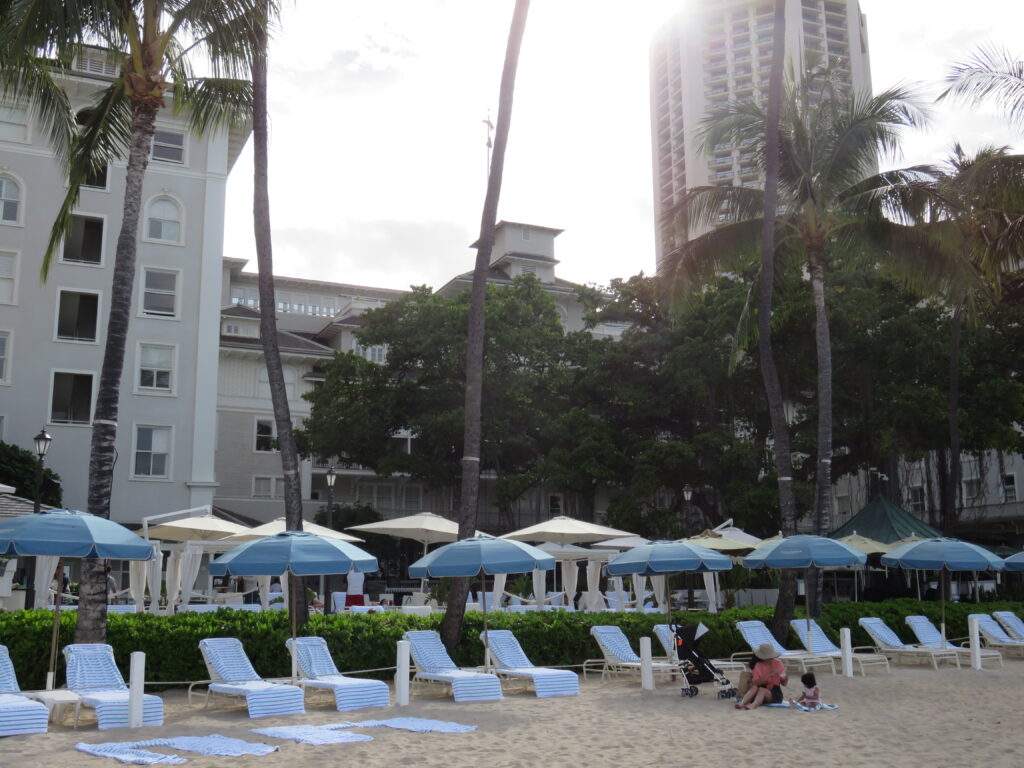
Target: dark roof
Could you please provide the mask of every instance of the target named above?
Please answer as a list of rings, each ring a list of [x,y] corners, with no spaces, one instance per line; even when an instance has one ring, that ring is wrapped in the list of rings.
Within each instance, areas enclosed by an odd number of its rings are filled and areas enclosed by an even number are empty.
[[[221,311],[222,316],[235,317],[241,317],[253,319],[260,319],[260,313],[255,309],[241,305],[232,305],[231,307],[225,308]]]
[[[0,518],[4,518],[34,513],[34,501],[11,494],[0,494]],[[56,509],[45,504],[40,506],[42,510]]]
[[[288,331],[278,330],[277,335],[279,348],[283,351],[317,354],[325,356],[331,356],[335,353],[333,349]],[[262,350],[262,344],[259,338],[251,337],[228,336],[221,334],[220,339],[221,347],[227,347],[258,350]]]
[[[923,538],[937,537],[942,535],[939,531],[894,504],[883,496],[878,495],[858,513],[831,534],[831,538],[841,538],[854,533],[884,543],[892,543],[914,535]]]

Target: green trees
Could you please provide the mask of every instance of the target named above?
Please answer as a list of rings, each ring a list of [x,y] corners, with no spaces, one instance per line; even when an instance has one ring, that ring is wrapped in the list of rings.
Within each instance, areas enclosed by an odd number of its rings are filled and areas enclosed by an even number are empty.
[[[35,499],[37,456],[31,451],[0,441],[0,483],[14,487],[14,494],[29,499]],[[62,504],[62,495],[59,476],[52,469],[44,468],[44,474],[41,497],[41,504],[58,507]]]
[[[119,398],[131,304],[143,180],[149,158],[157,113],[165,107],[168,92],[176,111],[187,111],[191,129],[200,132],[248,119],[250,90],[248,80],[234,79],[251,58],[251,20],[259,5],[255,0],[227,0],[217,3],[155,1],[54,3],[43,0],[0,0],[0,91],[7,98],[29,102],[33,113],[48,127],[54,149],[68,176],[68,190],[58,213],[40,269],[44,278],[56,247],[68,233],[80,187],[90,174],[104,168],[111,159],[127,157],[126,185],[121,225],[116,248],[104,356],[97,390],[89,465],[88,512],[107,517],[112,479]],[[73,62],[90,46],[101,45],[117,63],[120,74],[106,87],[97,90],[90,106],[73,115],[60,79],[71,74]],[[105,585],[103,569],[97,560],[84,561],[76,642],[102,642],[105,635]],[[189,57],[203,56],[211,66],[211,77],[195,77]]]

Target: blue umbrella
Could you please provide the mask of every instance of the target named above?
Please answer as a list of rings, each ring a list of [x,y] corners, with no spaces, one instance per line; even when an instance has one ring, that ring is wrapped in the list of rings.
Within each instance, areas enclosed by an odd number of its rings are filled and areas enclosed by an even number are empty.
[[[120,524],[105,518],[74,510],[55,509],[14,517],[0,522],[0,555],[43,556],[129,560],[149,560],[153,558],[152,545]],[[52,682],[55,669],[61,599],[55,599],[48,679],[48,685]],[[58,570],[62,567],[58,559]]]
[[[1006,558],[1004,562],[1006,571],[1024,571],[1024,552],[1021,552]]]
[[[645,576],[666,575],[682,572],[702,572],[731,570],[733,563],[730,557],[714,550],[684,541],[674,541],[658,540],[625,551],[606,564],[605,571],[608,576],[639,575]],[[671,626],[671,591],[666,581],[666,620]],[[637,595],[638,604],[641,598]]]
[[[338,539],[301,531],[286,531],[276,535],[259,538],[242,544],[218,557],[209,564],[210,575],[280,576],[288,572],[298,576],[313,575],[342,574],[354,571],[366,573],[378,570],[377,558],[352,544]]]
[[[966,571],[1005,570],[1004,560],[979,546],[953,538],[932,538],[909,542],[893,549],[880,558],[883,566],[920,570],[953,571]],[[940,578],[941,629],[943,641],[945,641],[945,588],[944,579]]]
[[[555,567],[555,558],[542,550],[521,541],[483,536],[477,536],[447,544],[427,554],[408,567],[410,578],[441,577],[462,577],[529,572],[535,570],[549,571]],[[482,607],[483,611],[485,654],[485,665],[489,664],[489,649],[487,629],[487,601],[485,596]]]

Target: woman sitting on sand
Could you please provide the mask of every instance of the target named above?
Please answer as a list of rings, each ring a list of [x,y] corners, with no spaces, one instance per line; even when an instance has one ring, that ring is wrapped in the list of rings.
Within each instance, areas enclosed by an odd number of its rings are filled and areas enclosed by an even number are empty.
[[[740,702],[735,705],[738,709],[754,709],[765,703],[782,703],[784,699],[782,688],[789,680],[783,662],[778,658],[779,654],[771,644],[766,642],[754,649],[754,655],[758,660],[754,666],[751,687]]]

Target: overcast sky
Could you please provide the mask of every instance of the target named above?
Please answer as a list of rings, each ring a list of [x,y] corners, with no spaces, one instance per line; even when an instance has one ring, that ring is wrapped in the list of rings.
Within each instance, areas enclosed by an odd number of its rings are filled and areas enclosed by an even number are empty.
[[[487,113],[496,121],[497,95],[513,0],[301,0],[288,4],[272,50],[269,81],[271,120],[270,175],[275,274],[402,289],[421,284],[438,287],[455,274],[472,269],[485,186]],[[533,0],[521,56],[498,218],[564,229],[556,241],[559,277],[604,286],[613,278],[654,271],[654,256],[647,57],[650,38],[662,22],[694,0],[642,0],[629,6],[609,0]],[[874,90],[901,82],[929,83],[932,97],[949,64],[982,43],[997,42],[1024,57],[1024,1],[1014,0],[860,0],[867,19]],[[931,129],[909,137],[899,165],[940,160],[955,138],[972,148],[985,143],[1009,144],[1024,151],[1024,137],[1013,135],[994,111],[936,108]],[[251,142],[234,168],[228,184],[225,255],[249,259],[253,271]]]

